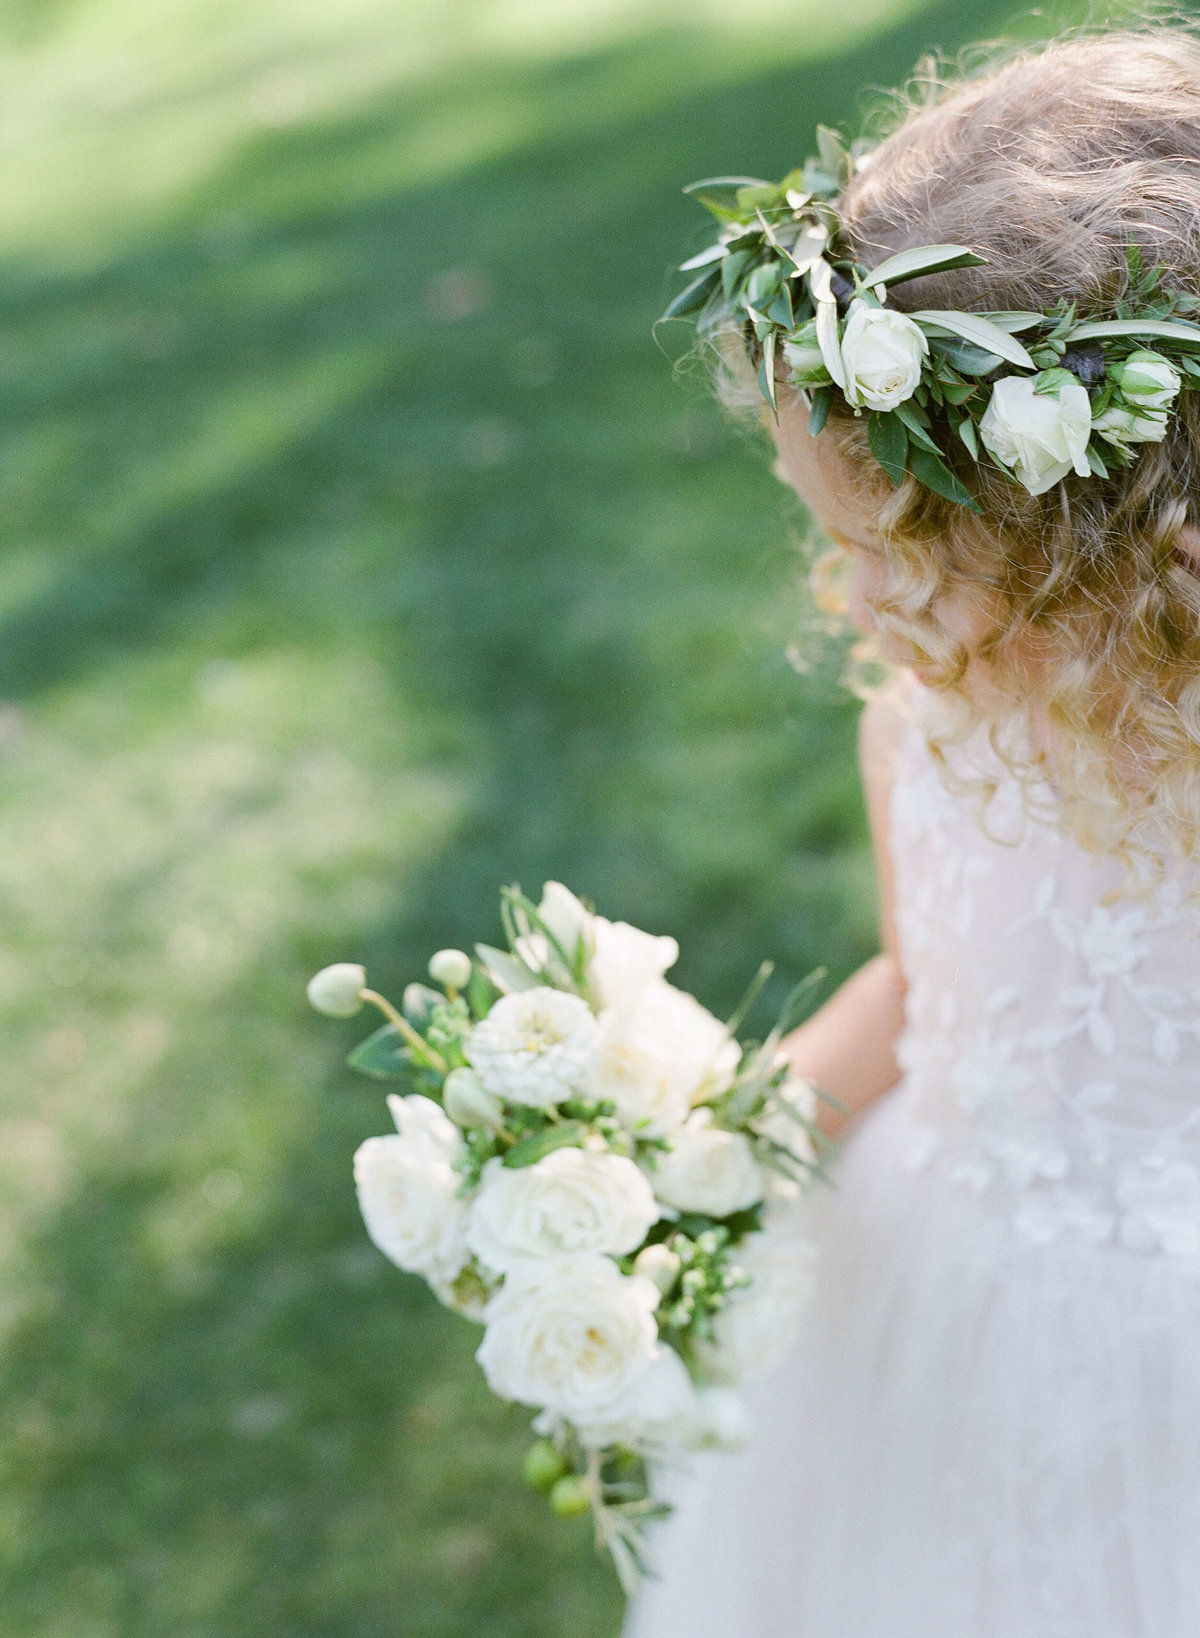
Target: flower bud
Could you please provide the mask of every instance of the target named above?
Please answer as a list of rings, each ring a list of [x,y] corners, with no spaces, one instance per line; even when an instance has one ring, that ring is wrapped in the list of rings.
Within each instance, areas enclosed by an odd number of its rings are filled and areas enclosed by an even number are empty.
[[[567,1475],[556,1482],[550,1492],[550,1505],[559,1518],[567,1519],[580,1516],[588,1511],[591,1505],[591,1488],[586,1478],[578,1475]]]
[[[309,981],[306,991],[309,1002],[318,1011],[329,1016],[348,1017],[358,1013],[363,1006],[362,991],[367,980],[364,966],[350,963],[336,963],[321,970]]]
[[[430,1021],[432,1010],[435,1005],[444,1005],[445,997],[440,991],[436,991],[421,983],[414,982],[406,985],[402,998],[402,1010],[406,1019],[418,1029],[424,1029]]]
[[[443,1086],[443,1105],[447,1114],[460,1127],[485,1127],[497,1131],[503,1123],[503,1105],[498,1097],[486,1089],[476,1073],[468,1068],[459,1067],[450,1071]]]
[[[797,384],[808,385],[828,384],[832,379],[826,367],[823,355],[817,342],[815,321],[810,321],[784,342],[783,353],[789,369],[789,379]]]
[[[429,974],[434,981],[448,989],[458,990],[464,988],[470,980],[472,965],[470,957],[463,951],[455,949],[445,949],[435,953],[428,963]]]
[[[524,1457],[523,1472],[526,1482],[535,1490],[548,1492],[567,1474],[567,1462],[551,1440],[543,1439],[531,1446]]]
[[[1181,373],[1168,359],[1150,349],[1141,349],[1131,354],[1124,363],[1113,370],[1124,395],[1135,403],[1139,409],[1162,410],[1171,405],[1181,386]]]
[[[637,1255],[633,1266],[635,1274],[648,1278],[656,1285],[661,1293],[665,1294],[674,1283],[679,1273],[681,1262],[679,1256],[668,1247],[661,1243],[647,1246]]]

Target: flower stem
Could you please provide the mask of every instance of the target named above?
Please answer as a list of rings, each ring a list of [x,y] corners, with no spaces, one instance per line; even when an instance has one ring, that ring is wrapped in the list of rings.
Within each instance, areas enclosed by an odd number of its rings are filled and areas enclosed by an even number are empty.
[[[448,1067],[444,1059],[436,1053],[395,1007],[384,996],[365,987],[360,993],[363,1000],[376,1006],[397,1030],[414,1052],[436,1072],[443,1075],[447,1073]]]

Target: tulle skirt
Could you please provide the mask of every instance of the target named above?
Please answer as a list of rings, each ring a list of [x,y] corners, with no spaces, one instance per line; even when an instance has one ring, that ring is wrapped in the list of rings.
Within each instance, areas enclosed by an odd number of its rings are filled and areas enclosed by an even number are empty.
[[[1167,1258],[1066,1240],[1031,1246],[983,1202],[933,1173],[904,1165],[914,1137],[910,1101],[903,1085],[875,1106],[840,1155],[836,1187],[810,1206],[822,1253],[818,1292],[803,1333],[783,1364],[750,1391],[756,1438],[743,1453],[699,1457],[691,1474],[666,1476],[678,1510],[653,1539],[660,1578],[648,1584],[629,1615],[624,1638],[1200,1638],[1200,1285]]]

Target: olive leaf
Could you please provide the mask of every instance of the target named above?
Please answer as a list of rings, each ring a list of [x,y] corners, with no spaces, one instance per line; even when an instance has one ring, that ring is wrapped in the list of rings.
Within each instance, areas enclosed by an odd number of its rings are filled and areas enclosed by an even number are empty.
[[[868,422],[868,439],[872,452],[894,486],[899,487],[904,478],[908,448],[908,433],[902,419],[894,413],[872,412]]]

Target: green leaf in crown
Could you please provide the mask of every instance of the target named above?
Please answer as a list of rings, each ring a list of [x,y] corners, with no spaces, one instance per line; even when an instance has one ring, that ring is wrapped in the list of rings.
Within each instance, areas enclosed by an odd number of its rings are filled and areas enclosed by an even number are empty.
[[[889,290],[910,280],[987,263],[971,247],[949,244],[907,248],[866,269],[856,261],[842,231],[836,198],[868,156],[860,144],[847,146],[836,131],[818,127],[818,154],[776,183],[748,176],[713,176],[685,188],[719,223],[718,239],[682,264],[679,271],[694,275],[662,316],[693,320],[702,335],[733,324],[739,328],[754,359],[762,395],[775,415],[780,376],[808,407],[810,434],[819,435],[837,399],[856,415],[868,415],[868,447],[895,487],[911,479],[951,502],[979,511],[966,462],[991,468],[1039,496],[1070,476],[1105,480],[1135,459],[1139,446],[1164,439],[1180,392],[1200,389],[1200,325],[1190,321],[1200,298],[1166,291],[1163,266],[1147,269],[1135,244],[1128,251],[1130,293],[1111,316],[1080,317],[1063,301],[1050,312],[925,309],[902,311],[889,305]]]

